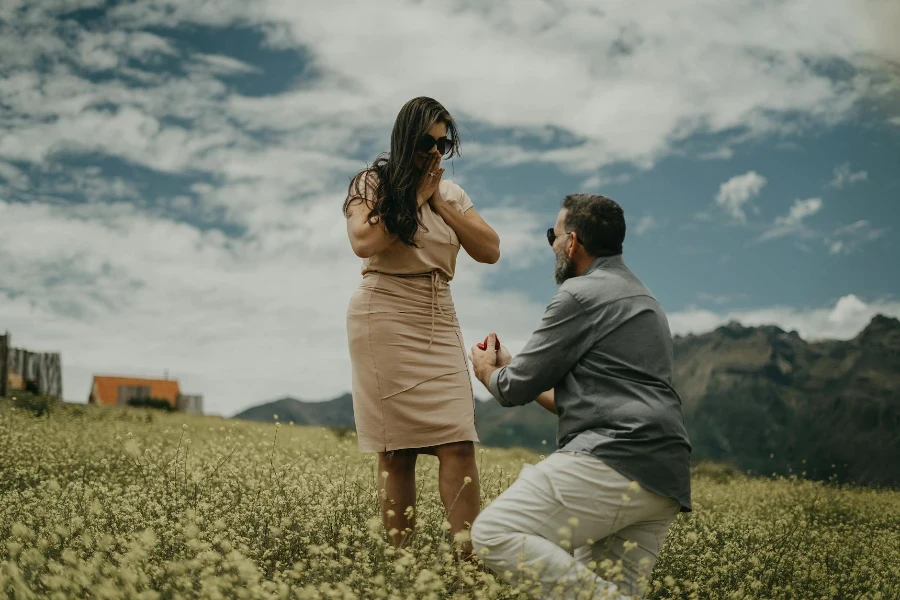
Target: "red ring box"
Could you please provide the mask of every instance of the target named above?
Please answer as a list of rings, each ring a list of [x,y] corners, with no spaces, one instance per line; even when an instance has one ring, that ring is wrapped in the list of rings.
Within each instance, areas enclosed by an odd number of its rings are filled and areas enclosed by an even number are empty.
[[[486,350],[489,337],[488,335],[483,342],[477,343],[477,347],[482,351]],[[495,337],[495,350],[499,352],[501,346],[500,342],[499,337]]]

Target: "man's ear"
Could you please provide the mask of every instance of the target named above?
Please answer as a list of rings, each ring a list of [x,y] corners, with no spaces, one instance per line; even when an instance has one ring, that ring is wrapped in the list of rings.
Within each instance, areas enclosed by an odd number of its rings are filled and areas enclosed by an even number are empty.
[[[577,236],[577,233],[573,231],[569,234],[567,242],[569,243],[566,253],[570,259],[574,258],[576,252],[577,246],[581,243]]]

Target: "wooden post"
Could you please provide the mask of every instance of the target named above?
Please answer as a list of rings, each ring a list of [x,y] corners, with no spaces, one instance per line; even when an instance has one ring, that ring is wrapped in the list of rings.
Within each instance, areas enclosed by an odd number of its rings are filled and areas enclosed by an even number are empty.
[[[8,364],[8,359],[10,343],[10,335],[7,330],[4,335],[0,336],[0,397],[6,397],[8,394],[8,375],[9,371]]]

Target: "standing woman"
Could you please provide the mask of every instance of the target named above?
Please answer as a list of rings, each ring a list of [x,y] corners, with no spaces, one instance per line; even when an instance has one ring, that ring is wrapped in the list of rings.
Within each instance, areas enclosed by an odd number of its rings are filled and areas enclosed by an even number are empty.
[[[480,510],[480,489],[475,457],[474,397],[462,337],[449,288],[460,246],[477,262],[495,263],[500,255],[498,234],[477,214],[468,195],[455,183],[442,179],[441,159],[458,155],[459,143],[455,122],[447,110],[432,98],[418,97],[404,104],[393,125],[389,154],[379,156],[371,168],[361,171],[351,181],[343,208],[352,250],[363,260],[361,284],[351,298],[346,317],[352,368],[352,389],[355,423],[361,452],[378,452],[378,485],[384,524],[395,546],[407,543],[415,528],[415,467],[417,454],[433,454],[439,459],[439,491],[453,535],[471,526]],[[472,554],[470,541],[463,547],[467,555]]]

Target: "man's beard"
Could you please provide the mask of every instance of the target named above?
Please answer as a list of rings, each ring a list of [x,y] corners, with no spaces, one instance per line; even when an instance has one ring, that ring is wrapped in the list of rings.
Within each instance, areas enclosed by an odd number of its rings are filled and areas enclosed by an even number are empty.
[[[555,277],[555,281],[557,285],[560,285],[568,279],[575,276],[575,266],[573,261],[566,255],[564,251],[558,251],[556,254]]]

